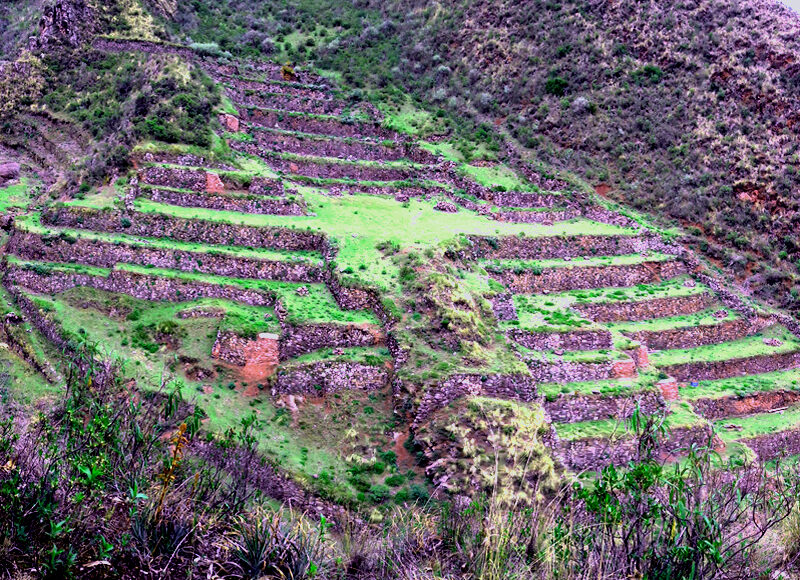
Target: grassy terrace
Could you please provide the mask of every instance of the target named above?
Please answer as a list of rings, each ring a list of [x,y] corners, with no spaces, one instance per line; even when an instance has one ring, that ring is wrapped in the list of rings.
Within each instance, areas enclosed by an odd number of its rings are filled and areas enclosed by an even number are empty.
[[[6,212],[13,208],[24,209],[31,201],[30,192],[31,194],[30,185],[27,179],[23,178],[16,184],[3,187],[0,187],[0,212]]]
[[[800,369],[788,369],[780,371],[709,381],[700,381],[697,387],[686,388],[681,390],[681,397],[685,399],[716,398],[738,396],[773,390],[787,390],[800,388]]]
[[[345,274],[357,271],[360,283],[382,290],[394,290],[399,292],[398,269],[376,249],[376,244],[387,241],[396,242],[400,249],[421,250],[429,246],[435,246],[460,234],[499,235],[516,235],[521,233],[528,236],[573,235],[590,232],[602,235],[631,235],[631,229],[578,219],[552,226],[536,224],[517,224],[494,222],[474,212],[463,210],[453,214],[436,211],[432,202],[416,199],[400,205],[391,197],[356,195],[332,198],[309,188],[302,188],[309,210],[316,215],[295,216],[246,215],[238,213],[171,206],[137,198],[135,205],[139,211],[257,226],[294,226],[323,232],[337,240],[339,245],[338,265]]]
[[[615,256],[598,256],[575,258],[570,260],[556,259],[537,260],[503,259],[481,260],[481,265],[488,271],[523,271],[554,268],[567,268],[597,266],[618,266],[631,265],[655,261],[667,261],[675,258],[675,256],[664,254],[654,253],[645,257],[639,254],[635,254]]]
[[[288,312],[288,321],[295,323],[308,323],[331,322],[380,324],[370,311],[345,311],[339,308],[326,286],[319,284],[292,283],[270,280],[253,280],[201,274],[127,264],[117,264],[114,269],[141,274],[186,280],[194,280],[215,284],[236,286],[240,288],[260,290],[274,293],[280,297]],[[112,273],[110,269],[83,265],[26,261],[9,256],[9,262],[22,266],[36,267],[55,272],[67,272],[107,277]],[[307,296],[300,296],[295,291],[302,286],[306,287],[309,292]]]
[[[434,188],[449,190],[451,189],[449,185],[433,180],[413,180],[391,181],[369,181],[346,178],[321,178],[295,174],[284,174],[283,178],[293,182],[300,183],[315,187],[324,187],[332,185],[344,185],[353,188],[386,187],[400,189],[413,187]]]
[[[630,396],[640,392],[652,389],[653,377],[641,373],[638,377],[631,379],[618,379],[565,383],[543,383],[537,384],[538,392],[548,398],[554,398],[561,394],[588,395],[598,394],[608,396]]]
[[[704,361],[717,361],[755,356],[793,352],[800,350],[800,340],[784,327],[779,325],[773,325],[754,335],[738,340],[720,344],[702,346],[689,349],[679,349],[651,352],[650,361],[657,366],[667,366],[682,363]],[[763,338],[776,338],[782,341],[781,345],[776,347],[768,345],[763,342]]]
[[[367,138],[343,137],[313,133],[306,133],[299,131],[295,131],[259,126],[250,126],[249,129],[254,134],[260,132],[298,137],[304,140],[313,141],[321,141],[326,142],[331,141],[349,144],[382,145],[389,147],[398,147],[397,141],[389,140],[377,140],[374,138],[365,137]]]
[[[238,103],[240,108],[255,111],[260,111],[292,117],[300,117],[327,120],[372,124],[371,118],[357,110],[351,113],[346,111],[340,115],[322,114],[301,111],[260,107]],[[257,123],[257,119],[250,119],[249,123]]]
[[[539,188],[525,182],[512,170],[509,167],[502,165],[491,167],[485,167],[466,164],[461,167],[466,174],[480,184],[488,187],[501,186],[508,190],[532,192],[538,192]]]
[[[800,423],[800,405],[795,405],[783,411],[770,413],[764,413],[738,418],[727,418],[716,421],[714,426],[721,439],[727,442],[755,437],[776,432],[797,428]],[[727,429],[725,425],[733,425],[742,429]]]
[[[288,262],[300,262],[318,265],[322,263],[322,257],[318,252],[308,251],[284,251],[256,248],[204,244],[174,241],[168,238],[148,238],[112,233],[106,233],[42,225],[38,220],[39,214],[29,214],[15,219],[15,224],[19,229],[43,235],[63,235],[69,238],[93,240],[130,245],[131,246],[205,253],[212,255],[227,255],[232,257],[247,258]]]
[[[327,348],[311,352],[292,359],[291,360],[291,365],[300,365],[323,361],[339,361],[360,363],[372,366],[381,366],[391,362],[392,358],[387,348],[364,347],[351,347],[339,349],[342,354],[334,354],[335,349]]]
[[[645,331],[658,331],[679,328],[702,326],[712,326],[739,319],[740,317],[737,313],[731,310],[727,310],[727,315],[722,318],[715,317],[714,314],[718,309],[712,308],[692,314],[679,316],[667,317],[642,321],[636,321],[612,323],[605,324],[608,328],[624,332]]]
[[[616,419],[609,419],[605,420],[590,421],[567,424],[556,424],[556,430],[560,440],[574,440],[590,438],[601,438],[622,437],[628,435],[628,426],[626,422],[622,422]],[[705,420],[693,412],[688,403],[674,402],[669,407],[669,413],[665,419],[665,426],[669,429],[693,426],[703,424]]]
[[[423,170],[430,167],[430,165],[415,163],[407,160],[385,161],[355,160],[349,160],[336,157],[323,157],[311,155],[303,155],[294,153],[276,152],[271,152],[270,156],[280,159],[315,163],[321,165],[334,165],[356,167],[390,168]]]
[[[561,361],[585,363],[602,363],[617,360],[623,360],[629,358],[625,353],[615,350],[579,351],[566,351],[561,355],[557,355],[550,351],[534,351],[518,345],[517,349],[528,358],[544,362],[557,362]]]
[[[665,298],[681,297],[699,294],[711,291],[699,283],[693,286],[684,286],[685,282],[689,279],[689,275],[683,275],[654,284],[642,284],[627,288],[602,288],[587,290],[577,290],[549,296],[550,300],[562,298],[577,303],[631,302]]]
[[[575,312],[564,308],[559,302],[552,300],[550,296],[538,295],[525,295],[517,294],[512,297],[519,320],[501,321],[500,326],[505,329],[519,328],[524,330],[546,332],[575,330],[584,327],[592,326],[591,322],[583,318]]]

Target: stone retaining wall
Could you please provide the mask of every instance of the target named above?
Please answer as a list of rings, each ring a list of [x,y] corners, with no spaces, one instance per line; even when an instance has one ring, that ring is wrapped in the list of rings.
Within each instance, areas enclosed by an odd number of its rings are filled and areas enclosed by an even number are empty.
[[[436,162],[436,158],[427,151],[407,142],[387,144],[383,143],[366,141],[304,136],[262,130],[255,132],[256,142],[261,151],[275,151],[310,156],[365,160],[370,161],[394,161],[406,159],[416,163],[431,164]]]
[[[561,441],[560,445],[564,460],[567,466],[575,471],[597,471],[608,465],[622,466],[636,459],[638,454],[637,443],[633,437],[625,437],[619,440],[612,441],[601,438],[581,439],[570,441]],[[710,426],[704,425],[671,429],[667,439],[662,442],[659,449],[660,454],[667,457],[685,450],[693,445],[700,446],[709,446],[712,442],[712,435]]]
[[[456,374],[446,378],[437,385],[428,389],[417,407],[416,414],[412,428],[416,428],[429,418],[433,413],[461,397],[483,396],[529,402],[535,400],[537,396],[535,381],[528,375],[504,375],[496,374],[488,375],[466,374]]]
[[[513,294],[509,293],[503,293],[495,296],[492,300],[492,307],[496,318],[500,321],[518,320],[518,317],[513,300]]]
[[[298,159],[285,159],[272,155],[263,157],[265,161],[274,171],[314,178],[329,179],[351,179],[361,181],[402,181],[414,178],[419,175],[418,170],[398,167],[385,167],[347,163],[302,160]]]
[[[236,169],[231,166],[211,161],[204,157],[191,154],[181,153],[173,153],[162,151],[138,153],[132,155],[131,160],[135,165],[148,164],[169,164],[190,167],[227,171],[232,171]]]
[[[287,94],[276,92],[263,92],[255,94],[250,90],[241,91],[229,90],[228,93],[232,101],[237,105],[259,109],[291,111],[319,115],[331,115],[338,116],[342,114],[347,107],[343,101],[326,98],[315,98],[311,96],[303,96]],[[272,87],[266,86],[261,91],[269,91]]]
[[[180,241],[297,251],[327,251],[328,245],[324,235],[307,230],[273,227],[257,227],[205,220],[175,217],[156,213],[136,212],[122,212],[115,210],[67,206],[52,210],[43,211],[41,218],[42,224],[107,232],[115,232],[139,236],[174,239]]]
[[[139,172],[142,184],[201,192],[217,193],[227,190],[242,190],[244,185],[226,176],[200,169],[168,168],[157,166],[147,166]]]
[[[596,322],[639,321],[681,315],[686,315],[701,311],[711,307],[717,301],[712,294],[706,292],[687,296],[662,298],[629,302],[625,301],[597,303],[576,303],[571,307],[587,318]]]
[[[356,347],[375,346],[383,343],[384,337],[379,328],[368,325],[325,323],[297,325],[282,325],[282,332],[280,338],[280,359],[285,360],[324,348],[341,347]]]
[[[187,302],[205,298],[218,298],[254,306],[271,307],[275,304],[275,297],[268,293],[256,290],[249,290],[227,285],[217,285],[198,281],[174,279],[114,270],[108,277],[59,271],[46,274],[12,265],[7,271],[6,278],[10,284],[19,285],[38,293],[47,294],[56,294],[75,287],[90,287],[111,292],[126,294],[142,300],[153,301]]]
[[[791,368],[796,368],[800,363],[800,353],[790,352],[790,353],[759,355],[743,358],[739,358],[717,361],[707,361],[691,362],[666,366],[659,366],[659,369],[680,381],[690,381],[713,380],[745,375],[760,374]]]
[[[737,417],[767,412],[786,407],[800,401],[800,391],[794,390],[777,390],[773,391],[762,391],[742,396],[734,396],[715,398],[704,398],[692,400],[692,406],[695,411],[704,417],[712,421],[729,417]]]
[[[247,121],[256,125],[276,129],[305,133],[328,135],[338,137],[363,138],[373,138],[383,140],[399,140],[398,134],[393,131],[384,128],[377,124],[356,122],[357,123],[349,123],[333,118],[314,117],[303,115],[296,115],[256,109],[246,109],[243,113],[243,118]]]
[[[664,400],[658,392],[643,392],[632,395],[618,395],[614,396],[594,395],[579,396],[564,394],[560,395],[554,400],[547,400],[544,405],[545,409],[553,422],[562,423],[572,423],[586,421],[629,418],[638,405],[642,413],[652,414],[666,407]]]
[[[623,334],[646,345],[650,350],[663,350],[693,348],[699,346],[724,343],[737,340],[756,333],[772,324],[772,320],[765,318],[755,318],[751,319],[738,319],[717,324],[711,324],[651,331],[625,332]]]
[[[253,79],[222,74],[215,74],[214,76],[216,81],[229,87],[233,90],[238,92],[247,91],[261,91],[295,97],[310,98],[322,100],[333,98],[330,91],[326,86],[280,81],[275,82],[268,81],[264,82]]]
[[[532,359],[526,361],[534,381],[538,383],[557,383],[580,382],[603,380],[607,380],[615,377],[614,366],[614,361],[592,362],[556,361],[546,362]]]
[[[766,461],[800,454],[800,428],[792,429],[739,440],[753,450],[760,461]]]
[[[470,259],[488,258],[493,259],[559,259],[583,256],[609,256],[637,254],[650,249],[649,239],[641,236],[608,236],[581,235],[577,236],[551,236],[533,237],[503,236],[498,238],[481,236],[468,236],[473,245],[463,253]]]
[[[529,349],[543,351],[562,349],[566,351],[588,351],[610,349],[614,346],[610,331],[605,330],[578,330],[563,332],[535,332],[519,329],[512,329],[507,332],[510,339]]]
[[[502,207],[533,208],[546,207],[568,204],[570,199],[567,196],[548,194],[510,191],[512,192],[493,192],[493,201],[495,205]]]
[[[73,262],[107,268],[112,268],[118,263],[146,265],[162,268],[250,279],[271,279],[292,282],[320,283],[324,281],[324,274],[321,266],[298,262],[262,260],[218,253],[208,253],[173,250],[80,238],[75,240],[67,240],[61,236],[47,236],[16,230],[10,237],[6,248],[7,252],[26,259],[51,262]]]
[[[491,214],[494,219],[501,222],[518,223],[528,223],[551,224],[576,218],[581,216],[580,210],[576,209],[564,209],[566,210],[546,211],[499,211]]]
[[[192,193],[156,188],[147,188],[141,190],[140,196],[150,199],[156,202],[183,207],[193,207],[224,211],[266,215],[285,215],[298,216],[305,215],[305,204],[286,198],[269,198],[261,196],[235,196],[207,193]]]
[[[322,396],[342,390],[354,390],[373,391],[382,389],[388,385],[391,375],[390,370],[383,366],[371,366],[353,362],[335,361],[322,361],[301,365],[294,365],[288,368],[282,368],[278,370],[272,391],[273,396],[285,394],[299,394],[317,396]]]
[[[518,274],[512,271],[504,271],[491,275],[515,293],[537,294],[606,287],[628,287],[640,284],[648,284],[675,277],[686,273],[684,264],[676,259],[667,261],[646,261],[638,264],[598,266],[574,266],[544,269],[539,275],[530,270]]]

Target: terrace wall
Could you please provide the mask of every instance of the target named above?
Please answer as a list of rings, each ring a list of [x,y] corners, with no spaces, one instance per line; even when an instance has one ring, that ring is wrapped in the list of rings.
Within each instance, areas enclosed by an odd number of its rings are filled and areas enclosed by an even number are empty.
[[[346,108],[344,102],[327,98],[315,98],[312,92],[304,96],[271,92],[271,86],[267,86],[260,89],[265,92],[254,94],[248,90],[242,91],[228,90],[229,94],[234,103],[248,107],[290,111],[321,115],[333,115],[338,116],[342,114]]]
[[[544,269],[539,275],[530,270],[518,274],[512,271],[504,271],[492,275],[515,293],[536,294],[603,287],[625,287],[656,282],[665,279],[669,279],[686,273],[684,264],[676,259],[667,261],[646,261],[638,264],[598,266],[574,266]]]
[[[708,292],[686,296],[661,298],[648,300],[595,303],[576,303],[571,307],[589,319],[598,322],[637,321],[666,317],[690,314],[704,310],[712,306],[716,301],[713,295]]]
[[[15,230],[7,243],[7,252],[26,259],[41,261],[79,263],[112,269],[118,263],[149,265],[160,268],[199,272],[216,275],[252,279],[269,279],[296,282],[318,283],[324,280],[322,267],[300,262],[263,260],[225,254],[196,252],[141,246],[134,246],[122,243],[85,239],[68,240],[60,236],[47,236]]]
[[[564,209],[566,210],[548,211],[499,211],[492,214],[493,218],[498,221],[513,223],[528,223],[551,224],[576,218],[581,216],[580,210],[576,209]]]
[[[534,381],[538,383],[558,383],[581,382],[611,379],[615,377],[614,361],[595,362],[551,361],[547,362],[534,359],[526,360]]]
[[[327,157],[346,159],[355,159],[371,161],[394,161],[406,159],[416,163],[427,164],[436,163],[436,158],[429,152],[404,141],[399,143],[392,142],[388,144],[356,140],[345,140],[333,138],[319,138],[267,131],[257,131],[255,135],[257,146],[252,147],[252,151],[276,151],[308,156]]]
[[[535,208],[544,207],[552,207],[558,205],[564,205],[570,201],[567,196],[548,194],[510,191],[512,192],[494,192],[492,196],[494,204],[501,207]]]
[[[266,215],[289,215],[296,216],[305,215],[304,205],[288,198],[269,198],[261,196],[233,196],[208,193],[192,193],[163,189],[150,188],[141,190],[140,195],[156,202],[183,207],[195,207],[215,210]]]
[[[417,408],[413,427],[417,427],[425,421],[436,411],[462,397],[483,396],[527,402],[535,400],[537,396],[536,385],[532,377],[525,375],[504,375],[496,374],[488,375],[466,374],[456,374],[446,378],[435,386],[429,387]]]
[[[316,161],[310,161],[298,159],[284,159],[270,154],[264,161],[274,170],[290,174],[295,174],[313,178],[332,179],[352,179],[362,181],[403,181],[416,177],[420,174],[417,169],[363,165],[351,163],[344,163]]]
[[[382,333],[378,328],[368,325],[325,323],[297,325],[282,325],[282,332],[280,338],[280,359],[285,360],[324,348],[339,347],[357,347],[374,346],[383,343],[384,337]]]
[[[596,438],[561,441],[561,450],[566,464],[574,471],[597,471],[610,464],[620,466],[636,459],[638,455],[637,442],[633,437],[625,437],[614,441],[603,438]],[[660,444],[659,453],[665,457],[675,454],[692,446],[708,446],[712,441],[712,433],[709,425],[696,426],[671,429],[667,439]]]
[[[766,461],[800,454],[800,429],[792,429],[778,432],[740,440],[753,450],[759,460]]]
[[[302,394],[316,396],[322,396],[342,390],[355,390],[372,391],[382,389],[388,385],[391,374],[389,368],[382,366],[373,366],[350,362],[338,361],[321,361],[302,365],[296,365],[278,370],[272,392],[273,396],[284,394]]]
[[[20,267],[9,267],[5,276],[9,283],[19,285],[38,293],[47,294],[56,294],[74,287],[90,287],[111,292],[126,294],[142,300],[153,301],[186,302],[206,298],[218,298],[254,306],[271,307],[276,303],[272,294],[256,290],[248,290],[226,285],[218,285],[197,281],[174,279],[145,275],[122,271],[112,271],[108,277],[59,271],[48,273],[40,273]]]
[[[786,407],[800,401],[800,391],[794,390],[776,390],[772,391],[763,391],[736,397],[704,398],[692,400],[693,409],[707,419],[714,420],[730,417],[737,417],[772,411]]]
[[[327,252],[328,246],[325,236],[316,232],[274,227],[257,227],[205,220],[175,217],[156,213],[134,212],[125,212],[70,206],[42,212],[41,220],[43,224],[105,232],[116,232],[139,236],[162,238],[169,238],[180,241],[265,248],[292,251],[302,251],[306,250]]]
[[[624,332],[626,336],[643,343],[652,350],[664,350],[688,348],[734,341],[753,334],[772,324],[772,320],[765,318],[755,318],[751,319],[740,319],[714,324],[691,326],[652,331]]]
[[[214,162],[204,157],[191,154],[179,153],[172,153],[164,151],[158,151],[133,154],[131,159],[134,165],[147,164],[169,164],[190,167],[227,171],[233,171],[234,167],[224,164]]]
[[[602,395],[580,396],[564,394],[560,395],[554,400],[547,400],[544,405],[545,409],[553,422],[562,423],[570,423],[610,419],[622,419],[630,417],[638,405],[641,412],[645,414],[652,414],[664,408],[665,403],[659,392],[644,392],[633,395],[624,395],[606,396]]]
[[[610,331],[605,330],[578,330],[562,332],[533,332],[520,329],[512,329],[507,332],[510,339],[529,349],[540,351],[562,349],[568,351],[592,351],[612,348],[613,342]]]
[[[659,367],[663,371],[680,381],[693,381],[721,379],[736,376],[766,373],[789,368],[794,368],[800,365],[800,352],[791,352],[789,353],[758,355],[749,357],[715,361],[705,361],[691,362]]]
[[[649,239],[639,236],[606,236],[580,235],[578,236],[553,236],[531,237],[507,236],[496,238],[473,236],[468,237],[473,244],[464,253],[465,257],[472,259],[559,259],[583,256],[611,256],[641,253],[650,249]]]
[[[384,128],[377,124],[356,122],[350,123],[333,118],[312,117],[305,115],[296,115],[256,109],[245,109],[242,117],[249,122],[260,126],[288,131],[327,135],[337,137],[364,138],[373,138],[383,140],[399,140],[398,134],[393,131]]]

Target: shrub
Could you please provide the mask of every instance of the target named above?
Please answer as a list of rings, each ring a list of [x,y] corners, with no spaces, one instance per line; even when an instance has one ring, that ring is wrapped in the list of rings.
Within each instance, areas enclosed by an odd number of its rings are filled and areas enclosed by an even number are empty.
[[[545,84],[545,93],[560,97],[564,96],[568,87],[568,83],[563,77],[553,76],[548,79]]]

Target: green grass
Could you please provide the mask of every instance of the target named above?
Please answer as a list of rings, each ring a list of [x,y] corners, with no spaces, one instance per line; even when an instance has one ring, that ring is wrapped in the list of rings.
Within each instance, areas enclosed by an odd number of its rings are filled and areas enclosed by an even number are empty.
[[[800,425],[800,405],[795,405],[784,411],[772,413],[763,413],[746,417],[721,419],[715,422],[714,426],[720,437],[725,442],[750,438],[796,428]],[[726,429],[725,425],[734,425],[742,430]]]
[[[302,188],[309,210],[317,215],[305,216],[284,216],[248,215],[237,213],[170,206],[143,199],[136,200],[137,209],[144,212],[159,213],[178,217],[225,221],[255,226],[291,226],[323,232],[337,240],[339,247],[337,263],[341,271],[354,273],[363,284],[383,291],[400,292],[398,267],[385,258],[375,247],[380,242],[395,241],[401,250],[421,251],[426,247],[435,246],[462,233],[482,235],[516,235],[521,233],[528,236],[575,235],[591,230],[596,233],[611,235],[630,233],[629,229],[583,220],[576,220],[551,226],[536,224],[515,224],[490,221],[474,212],[463,210],[453,214],[435,211],[432,202],[417,199],[401,204],[393,199],[376,196],[355,195],[332,198],[308,188]]]
[[[492,188],[499,186],[507,190],[522,191],[537,191],[538,189],[522,180],[515,172],[505,165],[499,165],[491,167],[478,166],[466,164],[461,168],[479,184]]]
[[[533,331],[564,331],[575,330],[583,327],[592,326],[591,322],[583,318],[576,312],[563,308],[556,302],[550,299],[550,296],[536,295],[523,295],[519,294],[512,297],[518,317],[517,321],[503,321],[500,326],[505,329],[516,328]]]
[[[62,389],[61,385],[49,383],[44,377],[6,347],[2,346],[0,350],[0,406],[6,406],[10,399],[26,407],[31,407],[43,399],[55,397]]]
[[[553,398],[563,394],[586,395],[629,396],[652,388],[653,380],[640,374],[636,379],[614,379],[595,381],[564,383],[543,383],[537,384],[538,392],[548,398]]]
[[[556,425],[557,435],[563,440],[574,440],[590,438],[617,438],[630,436],[629,429],[629,422],[616,419],[605,419],[607,420],[590,421]],[[669,429],[688,427],[703,424],[704,420],[693,412],[689,405],[684,402],[673,402],[669,408],[669,414],[665,417],[664,425]]]
[[[304,354],[291,360],[291,365],[300,365],[324,361],[342,361],[359,363],[374,366],[380,366],[392,360],[390,353],[387,348],[355,347],[336,349],[326,348]],[[333,350],[339,350],[342,354],[335,354]]]
[[[667,366],[682,363],[704,361],[717,361],[750,357],[758,355],[775,354],[793,352],[800,350],[800,340],[779,324],[765,329],[760,333],[735,341],[719,344],[702,346],[690,349],[679,349],[651,352],[650,357],[651,362],[657,366]],[[783,342],[777,348],[763,343],[763,338],[777,338]]]
[[[722,318],[715,318],[714,313],[718,310],[714,308],[687,315],[660,318],[642,321],[635,321],[611,323],[606,325],[608,328],[624,332],[647,331],[657,331],[680,328],[703,326],[712,326],[739,319],[741,317],[735,312],[729,309],[726,316]]]
[[[23,209],[32,201],[31,196],[31,186],[28,179],[22,178],[19,183],[3,187],[0,187],[0,212],[6,212],[13,208],[18,209]]]
[[[800,369],[788,369],[768,373],[708,381],[699,381],[698,387],[682,388],[681,393],[682,398],[689,400],[703,398],[715,398],[747,395],[760,392],[786,389],[791,390],[800,389]]]

